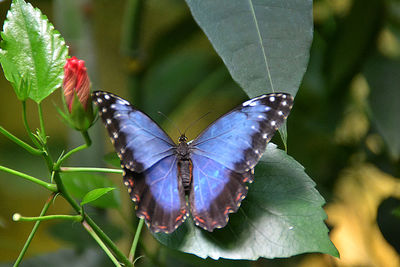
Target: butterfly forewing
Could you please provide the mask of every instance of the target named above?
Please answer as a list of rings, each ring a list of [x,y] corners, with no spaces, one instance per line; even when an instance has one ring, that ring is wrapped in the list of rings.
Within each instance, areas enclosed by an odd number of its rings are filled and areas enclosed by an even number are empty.
[[[267,143],[272,137],[276,131],[283,123],[287,117],[293,104],[293,97],[288,94],[279,93],[260,96],[247,101],[230,112],[220,118],[211,125],[190,144],[193,164],[193,178],[190,196],[190,208],[194,219],[197,224],[210,231],[216,228],[225,226],[228,219],[228,213],[235,212],[247,193],[245,183],[253,180],[253,169],[265,151]],[[210,190],[210,186],[204,186],[205,183],[217,185],[214,191]],[[217,209],[219,214],[215,215]]]
[[[99,109],[99,113],[102,120],[108,131],[108,133],[117,153],[120,158],[122,167],[123,167],[135,172],[141,172],[147,169],[163,158],[174,153],[175,144],[170,138],[158,125],[142,112],[131,106],[126,100],[107,92],[97,91],[93,93],[93,99]]]

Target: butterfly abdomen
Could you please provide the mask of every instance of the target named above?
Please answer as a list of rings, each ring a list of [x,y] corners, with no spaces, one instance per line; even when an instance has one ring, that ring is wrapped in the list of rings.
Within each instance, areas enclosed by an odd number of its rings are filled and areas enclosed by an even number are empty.
[[[192,179],[192,172],[193,168],[192,161],[189,159],[185,159],[183,160],[179,160],[178,163],[178,176],[182,183],[185,193],[188,194],[190,190],[190,187]]]

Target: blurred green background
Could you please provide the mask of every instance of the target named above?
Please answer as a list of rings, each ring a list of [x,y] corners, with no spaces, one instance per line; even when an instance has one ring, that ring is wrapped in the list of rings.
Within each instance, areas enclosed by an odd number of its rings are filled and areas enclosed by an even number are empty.
[[[158,244],[146,230],[138,253],[147,255],[138,261],[138,266],[194,266],[224,264],[228,266],[311,266],[400,266],[400,220],[392,211],[400,207],[400,4],[394,0],[318,0],[313,3],[315,30],[310,62],[288,121],[288,153],[304,166],[326,200],[327,223],[331,229],[331,238],[341,254],[341,259],[315,254],[297,256],[290,259],[271,260],[261,259],[256,262],[220,261],[204,260],[171,250]],[[92,89],[109,91],[128,99],[162,125],[169,135],[176,140],[179,134],[173,124],[156,112],[161,111],[181,129],[207,112],[212,111],[186,133],[191,140],[211,122],[248,97],[231,78],[228,72],[206,37],[196,24],[183,0],[145,1],[99,0],[48,1],[29,1],[44,12],[66,40],[71,54],[86,61],[92,84]],[[21,266],[42,266],[46,260],[48,266],[112,266],[78,224],[47,222],[42,224],[28,252],[27,261]],[[37,216],[48,196],[45,190],[8,174],[0,173],[0,262],[10,262],[15,260],[32,227],[32,223],[16,223],[11,220],[13,213],[17,212],[27,216]],[[128,251],[136,222],[131,202],[119,176],[110,174],[110,178],[119,187],[122,200],[121,208],[104,210],[96,208],[90,211],[113,237],[124,251]],[[43,102],[49,145],[55,157],[63,151],[83,143],[81,136],[64,126],[56,114],[54,105],[61,105],[60,89]],[[41,159],[30,155],[0,135],[0,164],[48,180],[46,167]],[[21,107],[9,83],[0,75],[0,125],[24,140],[28,141],[21,119]],[[103,155],[113,150],[101,124],[96,124],[90,132],[94,145],[88,150],[73,157],[66,165],[75,166],[106,166]],[[48,214],[65,214],[71,212],[70,207],[58,197]],[[32,129],[38,127],[36,106],[28,102],[28,119]],[[0,1],[0,13],[2,25],[11,1]],[[279,137],[274,142],[280,143]]]

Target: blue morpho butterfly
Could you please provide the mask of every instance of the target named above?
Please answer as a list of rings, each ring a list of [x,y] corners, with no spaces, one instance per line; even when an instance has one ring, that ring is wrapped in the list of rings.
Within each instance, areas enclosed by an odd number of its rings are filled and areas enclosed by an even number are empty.
[[[283,93],[267,94],[248,100],[214,122],[195,139],[189,142],[184,134],[180,136],[178,145],[151,119],[144,113],[131,106],[129,102],[108,92],[96,91],[92,95],[116,151],[119,156],[124,173],[124,182],[132,199],[137,205],[136,215],[144,220],[153,232],[171,233],[186,220],[190,212],[196,225],[208,231],[223,227],[227,224],[229,214],[237,211],[248,190],[246,183],[253,181],[255,167],[266,148],[267,143],[289,115],[293,102],[293,96]],[[188,204],[185,197],[188,196]]]

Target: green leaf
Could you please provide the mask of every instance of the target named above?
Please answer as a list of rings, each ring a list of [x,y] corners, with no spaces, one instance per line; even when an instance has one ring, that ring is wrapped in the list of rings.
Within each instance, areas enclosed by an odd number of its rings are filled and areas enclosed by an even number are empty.
[[[98,188],[91,191],[86,194],[83,198],[80,205],[82,206],[85,204],[92,202],[96,200],[102,196],[106,194],[110,191],[114,190],[116,188],[108,187],[106,188]]]
[[[61,177],[64,184],[66,188],[73,196],[77,198],[82,199],[91,191],[95,189],[101,188],[112,187],[116,187],[113,182],[104,176],[85,173],[61,173]],[[109,194],[104,195],[90,203],[91,205],[102,208],[120,208],[120,197],[119,190],[115,190]]]
[[[270,92],[285,92],[295,95],[307,66],[309,55],[309,50],[312,40],[313,31],[312,0],[299,1],[295,0],[278,1],[266,0],[222,0],[218,1],[212,0],[186,0],[195,19],[210,40],[215,49],[223,60],[233,78],[245,91],[251,97]]]
[[[400,91],[398,86],[400,82],[400,60],[392,60],[379,55],[370,58],[365,67],[364,73],[371,89],[369,99],[371,121],[385,141],[389,154],[394,160],[398,160],[400,157],[400,107],[399,103],[400,99]]]
[[[308,176],[301,165],[283,151],[276,148],[276,145],[270,143],[265,154],[255,170],[256,177],[254,183],[249,186],[248,196],[243,200],[241,208],[234,214],[230,215],[230,220],[227,226],[210,233],[195,226],[190,218],[179,228],[171,234],[155,234],[156,238],[162,243],[169,247],[193,254],[203,258],[210,257],[214,259],[222,258],[255,260],[261,257],[269,258],[286,257],[308,252],[317,252],[326,253],[338,257],[338,252],[330,240],[328,234],[328,229],[324,223],[326,215],[322,207],[324,200],[315,188],[315,184]]]
[[[383,24],[385,4],[384,1],[376,0],[365,1],[363,0],[357,0],[352,2],[352,7],[348,14],[339,24],[335,33],[328,45],[326,52],[326,76],[329,87],[334,90],[335,98],[346,96],[343,92],[343,90],[351,80],[355,74],[359,72],[361,63],[365,60],[367,52],[375,45],[375,41],[380,31]],[[336,105],[338,101],[336,100],[332,102]]]
[[[39,103],[54,91],[61,86],[63,78],[63,68],[68,52],[64,40],[59,33],[48,20],[46,16],[41,13],[39,9],[31,7],[32,5],[22,0],[14,0],[9,11],[1,34],[2,40],[0,44],[1,49],[0,54],[0,59],[6,79],[11,82],[19,99],[25,100],[26,96]],[[27,86],[21,90],[20,85]]]

